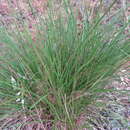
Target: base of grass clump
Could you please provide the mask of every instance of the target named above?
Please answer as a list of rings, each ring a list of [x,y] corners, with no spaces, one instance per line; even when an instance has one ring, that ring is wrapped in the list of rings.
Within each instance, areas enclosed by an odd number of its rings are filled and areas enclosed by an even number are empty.
[[[106,29],[107,25],[100,24],[104,17],[110,9],[110,7],[100,18],[98,12],[92,22],[85,20],[81,22],[82,28],[79,29],[77,20],[72,8],[64,1],[65,17],[61,15],[57,18],[55,18],[55,14],[50,10],[46,19],[41,18],[39,24],[36,25],[34,34],[27,28],[27,24],[25,23],[21,32],[16,26],[16,33],[12,30],[7,30],[3,27],[1,27],[0,34],[0,42],[4,43],[8,51],[7,55],[1,56],[1,61],[2,61],[0,73],[0,89],[1,87],[0,97],[2,100],[0,104],[1,109],[8,110],[0,112],[4,115],[9,111],[22,111],[24,116],[19,117],[22,121],[27,123],[25,126],[21,126],[22,129],[27,128],[39,127],[54,129],[66,129],[70,130],[77,129],[82,129],[78,124],[82,114],[86,112],[85,110],[91,105],[96,106],[97,100],[102,93],[113,91],[113,89],[105,89],[104,84],[106,84],[112,75],[116,72],[118,68],[128,60],[130,50],[129,45],[129,40],[126,39],[124,32],[126,24],[117,30],[112,30],[107,36]],[[87,126],[83,126],[86,128],[90,127],[94,119],[88,118]],[[35,121],[36,124],[28,124],[28,120],[31,122]],[[18,119],[17,113],[15,119]],[[109,22],[109,27],[112,26]],[[13,124],[13,119],[10,119]],[[91,111],[90,116],[91,118]]]

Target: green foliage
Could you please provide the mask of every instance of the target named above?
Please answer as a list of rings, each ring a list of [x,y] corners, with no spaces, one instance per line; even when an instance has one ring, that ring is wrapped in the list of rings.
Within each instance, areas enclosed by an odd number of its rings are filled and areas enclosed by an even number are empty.
[[[61,17],[55,20],[51,16],[47,19],[36,26],[37,33],[36,34],[36,40],[32,39],[32,36],[27,27],[25,26],[22,32],[18,31],[15,35],[1,27],[0,32],[0,41],[6,45],[7,50],[7,54],[3,58],[1,55],[0,76],[0,99],[2,99],[2,102],[0,102],[0,108],[9,110],[30,110],[42,108],[49,109],[49,114],[53,115],[55,121],[60,120],[68,124],[72,127],[74,127],[74,118],[81,113],[87,105],[95,103],[96,100],[100,94],[100,93],[105,92],[104,87],[102,83],[106,81],[122,64],[128,60],[130,50],[129,45],[129,41],[125,37],[123,33],[126,25],[120,28],[118,32],[114,33],[114,34],[109,31],[109,35],[112,34],[112,35],[109,40],[106,34],[106,28],[104,31],[104,26],[100,23],[102,19],[95,18],[95,23],[89,23],[85,21],[82,24],[82,28],[79,34],[79,29],[77,26],[77,21],[75,17],[72,12],[67,14],[65,19]],[[16,102],[19,97],[20,101]],[[45,30],[43,34],[42,29]],[[19,96],[16,94],[20,92]],[[41,25],[44,23],[43,27]]]

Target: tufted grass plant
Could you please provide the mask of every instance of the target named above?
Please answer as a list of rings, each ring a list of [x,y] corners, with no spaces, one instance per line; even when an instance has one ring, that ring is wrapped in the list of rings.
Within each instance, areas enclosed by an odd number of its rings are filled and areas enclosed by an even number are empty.
[[[88,22],[87,20],[82,22],[82,29],[79,31],[77,24],[77,20],[72,10],[69,13],[70,7],[66,7],[66,17],[61,17],[54,19],[54,14],[50,11],[49,17],[45,20],[40,19],[41,21],[35,27],[37,32],[34,39],[32,38],[32,34],[27,27],[26,24],[23,26],[23,30],[20,32],[18,28],[14,30],[7,30],[3,27],[0,28],[0,42],[5,44],[7,55],[1,56],[0,73],[0,113],[2,116],[8,113],[16,111],[24,111],[25,113],[34,112],[33,110],[41,110],[47,113],[52,116],[47,120],[51,120],[55,128],[55,122],[61,121],[69,127],[70,130],[76,127],[75,120],[85,109],[88,105],[96,103],[96,99],[98,98],[101,93],[114,90],[105,90],[103,83],[108,81],[108,80],[118,69],[118,68],[128,60],[130,51],[129,42],[124,35],[124,31],[127,25],[125,24],[117,30],[113,30],[109,33],[107,33],[107,27],[112,27],[116,29],[114,24],[112,25],[109,23],[104,26],[101,22],[106,14],[102,17],[96,17],[92,23]]]

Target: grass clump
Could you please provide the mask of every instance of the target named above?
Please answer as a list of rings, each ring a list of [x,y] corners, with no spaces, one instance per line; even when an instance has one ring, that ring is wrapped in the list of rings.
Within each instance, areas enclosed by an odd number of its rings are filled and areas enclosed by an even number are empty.
[[[21,110],[32,114],[36,110],[42,110],[42,113],[46,113],[50,117],[43,116],[43,120],[51,120],[53,125],[52,128],[56,129],[56,123],[59,121],[63,122],[63,124],[67,125],[68,129],[73,129],[77,127],[75,121],[78,116],[82,113],[88,105],[96,103],[96,100],[100,94],[100,93],[108,91],[104,89],[103,83],[107,81],[116,71],[120,66],[128,60],[129,56],[130,49],[128,45],[129,41],[125,39],[124,30],[126,26],[121,27],[116,33],[112,33],[109,40],[104,29],[104,25],[101,24],[101,18],[96,17],[93,23],[89,23],[88,21],[82,21],[82,29],[79,31],[77,24],[77,20],[72,11],[68,12],[70,8],[66,7],[66,18],[60,17],[54,20],[52,13],[47,20],[41,20],[39,24],[36,25],[36,31],[35,38],[32,38],[32,34],[26,26],[27,25],[23,26],[23,31],[19,31],[13,32],[13,30],[8,31],[1,27],[0,34],[0,41],[6,45],[7,54],[2,57],[1,55],[0,76],[0,99],[3,99],[0,103],[1,114],[7,113],[9,110],[16,111]]]

